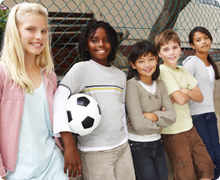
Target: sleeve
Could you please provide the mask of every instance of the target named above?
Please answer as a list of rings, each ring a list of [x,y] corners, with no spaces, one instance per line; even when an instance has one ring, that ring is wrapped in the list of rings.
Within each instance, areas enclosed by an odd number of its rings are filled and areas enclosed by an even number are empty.
[[[170,95],[174,92],[180,90],[180,89],[173,74],[169,71],[165,69],[161,68],[160,78],[164,83],[166,87],[168,94]]]
[[[66,109],[66,102],[70,94],[70,90],[67,87],[60,85],[57,89],[54,96],[53,103],[53,111],[54,121],[53,125],[54,135],[56,137],[60,137],[60,132],[71,132],[71,131],[68,124],[68,119]]]
[[[70,90],[71,91],[70,94],[78,93],[82,91],[84,87],[83,82],[84,82],[83,78],[84,78],[85,68],[86,64],[84,63],[79,63],[81,62],[74,64],[71,69],[70,69],[62,80],[61,79],[60,85],[62,85],[67,86]]]
[[[164,106],[165,110],[164,112],[160,111],[156,111],[154,112],[158,117],[158,121],[155,123],[157,124],[161,127],[164,128],[173,124],[176,120],[176,114],[173,105],[167,92],[166,87],[163,82],[160,81],[160,86],[161,98],[162,105],[161,110]]]
[[[7,173],[4,167],[2,160],[1,153],[0,154],[0,177],[4,177]]]
[[[195,77],[195,71],[194,67],[195,67],[194,63],[195,63],[191,57],[190,59],[189,59],[183,63],[183,67],[185,67],[190,74]]]
[[[53,71],[52,76],[51,80],[52,78],[53,89],[53,93],[54,95],[57,88],[57,78],[55,73]]]
[[[192,89],[197,86],[198,82],[186,68],[183,67],[181,68],[184,68],[185,73],[188,81],[187,89],[191,90]]]
[[[158,133],[160,128],[156,123],[144,117],[143,112],[141,106],[140,100],[141,96],[140,95],[139,90],[136,84],[130,81],[129,80],[127,84],[126,101],[126,106],[128,113],[130,119],[132,124],[132,128],[135,132],[136,133],[140,135],[149,135],[154,133]]]
[[[0,71],[0,104],[1,102],[2,96],[3,84],[4,80],[3,82],[4,76],[4,71],[2,65],[0,68],[1,73]],[[6,174],[7,173],[4,167],[2,158],[1,154],[1,150],[0,153],[0,177],[4,177]],[[1,108],[0,111],[1,113]],[[0,134],[1,136],[1,131]],[[1,123],[1,119],[0,121]]]

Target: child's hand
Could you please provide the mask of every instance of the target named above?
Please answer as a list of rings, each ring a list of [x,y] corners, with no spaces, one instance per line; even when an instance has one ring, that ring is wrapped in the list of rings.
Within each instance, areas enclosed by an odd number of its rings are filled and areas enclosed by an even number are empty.
[[[171,100],[172,104],[176,103],[175,99],[172,97],[171,96]]]
[[[78,150],[76,147],[74,140],[71,133],[69,132],[62,132],[61,135],[62,139],[64,143],[65,148],[64,153],[64,173],[67,174],[67,168],[68,170],[68,177],[70,178],[73,173],[73,177],[76,177],[78,170],[78,175],[80,178],[81,174],[81,169],[82,169],[80,157]]]
[[[65,160],[64,168],[64,172],[66,175],[67,171],[68,168],[68,177],[70,178],[73,173],[73,177],[76,177],[77,173],[78,170],[78,175],[81,176],[81,163],[80,156],[78,150],[73,146],[69,146],[71,147],[65,147],[64,156],[64,162]]]
[[[128,123],[127,123],[130,128],[132,128],[133,127],[131,121],[129,117],[128,119]]]
[[[162,107],[161,111],[164,112],[165,112],[166,108],[165,110],[165,107]]]
[[[143,113],[144,117],[154,122],[158,121],[158,118],[156,114],[154,113]]]

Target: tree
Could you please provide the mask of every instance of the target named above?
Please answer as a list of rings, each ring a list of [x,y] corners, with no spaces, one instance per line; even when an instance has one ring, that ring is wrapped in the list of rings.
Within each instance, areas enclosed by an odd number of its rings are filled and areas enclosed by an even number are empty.
[[[155,22],[149,35],[149,41],[153,43],[154,43],[155,36],[162,31],[168,29],[172,29],[174,26],[179,14],[187,5],[191,0],[164,0],[164,5],[162,11]]]

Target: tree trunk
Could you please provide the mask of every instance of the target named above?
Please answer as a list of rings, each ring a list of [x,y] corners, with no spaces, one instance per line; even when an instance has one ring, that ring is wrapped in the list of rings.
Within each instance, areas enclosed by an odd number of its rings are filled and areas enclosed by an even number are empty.
[[[164,4],[162,12],[160,14],[155,22],[149,35],[149,39],[148,40],[152,43],[154,43],[155,38],[157,34],[158,34],[162,31],[168,29],[172,29],[174,26],[179,14],[186,6],[191,0],[164,0]]]

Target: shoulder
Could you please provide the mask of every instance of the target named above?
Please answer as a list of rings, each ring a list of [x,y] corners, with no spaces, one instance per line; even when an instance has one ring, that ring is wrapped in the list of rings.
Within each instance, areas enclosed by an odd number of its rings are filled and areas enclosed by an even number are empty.
[[[56,79],[57,78],[55,72],[53,70],[50,74],[51,79]]]
[[[56,84],[57,82],[57,77],[54,71],[53,70],[50,74],[50,78],[52,82]]]
[[[6,66],[2,63],[4,62],[0,61],[0,79],[4,79],[6,75],[6,71],[5,73],[6,70]]]
[[[165,87],[165,85],[163,81],[159,79],[156,80],[156,85],[160,87]]]
[[[182,66],[178,65],[180,66],[177,66],[181,72],[183,72],[185,74],[190,74],[188,70],[187,71],[186,67]]]
[[[156,81],[156,86],[158,90],[159,88],[161,92],[162,91],[166,90],[166,86],[164,82],[162,80],[158,79]]]
[[[87,66],[91,65],[89,61],[81,61],[83,62],[78,62],[73,65],[72,68],[78,68],[89,67]]]
[[[140,83],[138,82],[139,81],[134,78],[131,79],[130,78],[127,82],[127,88],[128,92],[129,90],[133,91],[135,89],[139,89],[140,85]]]
[[[71,69],[73,68],[77,69],[75,68],[82,68],[87,67],[91,65],[90,61],[80,61],[82,62],[78,62],[74,64],[73,65],[71,68]]]
[[[74,74],[79,75],[83,74],[83,72],[84,74],[87,68],[88,70],[89,65],[89,61],[84,61],[82,62],[78,62],[74,64],[73,65],[66,74],[65,77],[69,75],[70,74],[72,76],[74,76]]]
[[[160,65],[160,74],[159,78],[163,80],[165,77],[170,78],[170,77],[175,75],[172,75],[176,72],[172,70],[172,69],[165,65]]]
[[[134,85],[138,84],[138,81],[134,78],[132,78],[127,81],[127,85]]]
[[[127,85],[126,90],[127,98],[131,99],[135,96],[141,93],[142,91],[141,85],[135,78],[131,78],[133,79],[130,79],[127,81]]]
[[[167,72],[171,72],[172,70],[167,66],[162,64],[159,66],[160,70],[160,75],[162,72],[162,74]]]
[[[198,58],[195,56],[188,56],[184,61],[183,59],[182,65],[191,64],[193,64],[198,61]]]
[[[123,76],[126,76],[124,72],[120,69],[114,66],[111,66],[112,70]]]

